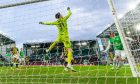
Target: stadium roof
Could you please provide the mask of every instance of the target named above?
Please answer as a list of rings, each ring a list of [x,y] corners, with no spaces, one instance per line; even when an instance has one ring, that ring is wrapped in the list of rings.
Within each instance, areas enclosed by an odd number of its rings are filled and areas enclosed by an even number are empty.
[[[136,8],[126,13],[123,17],[119,19],[121,23],[123,28],[127,28],[131,26],[136,25],[140,22],[140,3],[139,3]],[[103,38],[108,36],[110,31],[117,32],[117,30],[115,24],[116,23],[113,23],[103,31],[98,35],[97,34],[97,38]]]
[[[15,41],[9,37],[3,34],[0,34],[0,46],[10,44],[15,43]]]

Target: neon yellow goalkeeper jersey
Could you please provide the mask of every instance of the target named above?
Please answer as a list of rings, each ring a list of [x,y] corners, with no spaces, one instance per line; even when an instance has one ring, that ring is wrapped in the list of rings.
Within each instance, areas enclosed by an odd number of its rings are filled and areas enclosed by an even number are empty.
[[[68,31],[67,20],[71,15],[73,13],[69,10],[68,9],[68,14],[63,18],[58,19],[57,21],[51,22],[43,22],[43,24],[48,25],[56,25],[58,29],[58,34],[59,36],[64,35],[68,36],[66,35],[68,35]]]

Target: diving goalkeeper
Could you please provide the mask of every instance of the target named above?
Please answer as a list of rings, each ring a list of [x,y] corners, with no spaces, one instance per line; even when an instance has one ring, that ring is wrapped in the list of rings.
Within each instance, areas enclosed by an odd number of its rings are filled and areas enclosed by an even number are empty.
[[[58,12],[55,16],[55,17],[57,20],[53,22],[39,22],[39,24],[48,25],[56,25],[58,29],[58,36],[55,42],[53,42],[53,44],[49,47],[50,48],[45,51],[47,52],[51,51],[52,47],[53,49],[54,47],[57,43],[61,42],[65,45],[64,46],[66,49],[68,53],[67,55],[67,59],[68,65],[67,63],[67,68],[72,70],[73,72],[74,70],[71,64],[71,60],[73,59],[72,53],[73,55],[73,51],[71,47],[72,47],[71,44],[68,32],[68,28],[67,21],[69,17],[70,17],[72,13],[69,7],[66,9],[68,10],[68,14],[64,17],[62,16],[60,12]]]

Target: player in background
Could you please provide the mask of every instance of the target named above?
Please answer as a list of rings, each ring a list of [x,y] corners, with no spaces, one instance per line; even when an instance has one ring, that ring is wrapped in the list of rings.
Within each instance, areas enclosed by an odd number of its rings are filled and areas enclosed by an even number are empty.
[[[45,54],[44,56],[43,63],[45,65],[47,65],[48,64],[49,56]]]
[[[66,48],[67,52],[68,52],[67,57],[68,60],[66,61],[68,62],[67,67],[68,68],[72,70],[74,70],[71,64],[71,61],[73,57],[73,52],[70,40],[68,30],[68,26],[67,21],[69,17],[70,17],[72,13],[69,7],[66,9],[68,10],[68,14],[64,17],[62,16],[60,12],[58,12],[55,16],[55,17],[57,20],[53,22],[39,22],[39,24],[48,25],[56,25],[58,29],[58,36],[56,40],[49,48],[50,49],[46,49],[46,53],[47,52],[51,51],[52,47],[53,49],[54,47],[57,43],[62,42],[63,43],[65,48]]]
[[[23,49],[22,47],[20,50],[20,63],[21,65],[25,65],[25,61]]]
[[[28,66],[29,64],[29,56],[25,56],[25,65]]]
[[[9,66],[11,63],[11,56],[10,49],[6,49],[6,55],[5,53],[6,60],[8,63]]]
[[[19,51],[17,47],[16,48],[16,44],[13,45],[15,46],[11,48],[12,59],[11,63],[11,67],[13,67],[14,64],[16,64],[16,68],[18,68],[19,62]]]
[[[115,33],[113,32],[110,33],[110,38],[109,39],[107,48],[102,52],[107,52],[111,47],[112,44],[115,52],[115,55],[113,59],[113,65],[112,69],[120,69],[123,65],[126,58],[126,54],[123,47],[121,40],[119,35],[115,35]],[[131,41],[136,41],[131,38],[125,37],[126,40]]]

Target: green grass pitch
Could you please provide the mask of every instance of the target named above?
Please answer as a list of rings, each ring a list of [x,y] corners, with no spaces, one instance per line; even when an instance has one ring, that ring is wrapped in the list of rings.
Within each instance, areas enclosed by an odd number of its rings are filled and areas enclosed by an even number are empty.
[[[125,66],[123,67],[119,70],[111,70],[111,66],[74,66],[74,68],[78,71],[76,72],[72,72],[70,71],[66,72],[62,66],[20,66],[18,70],[14,68],[12,70],[11,67],[0,67],[0,84],[140,84],[140,78],[133,78],[129,66]]]

